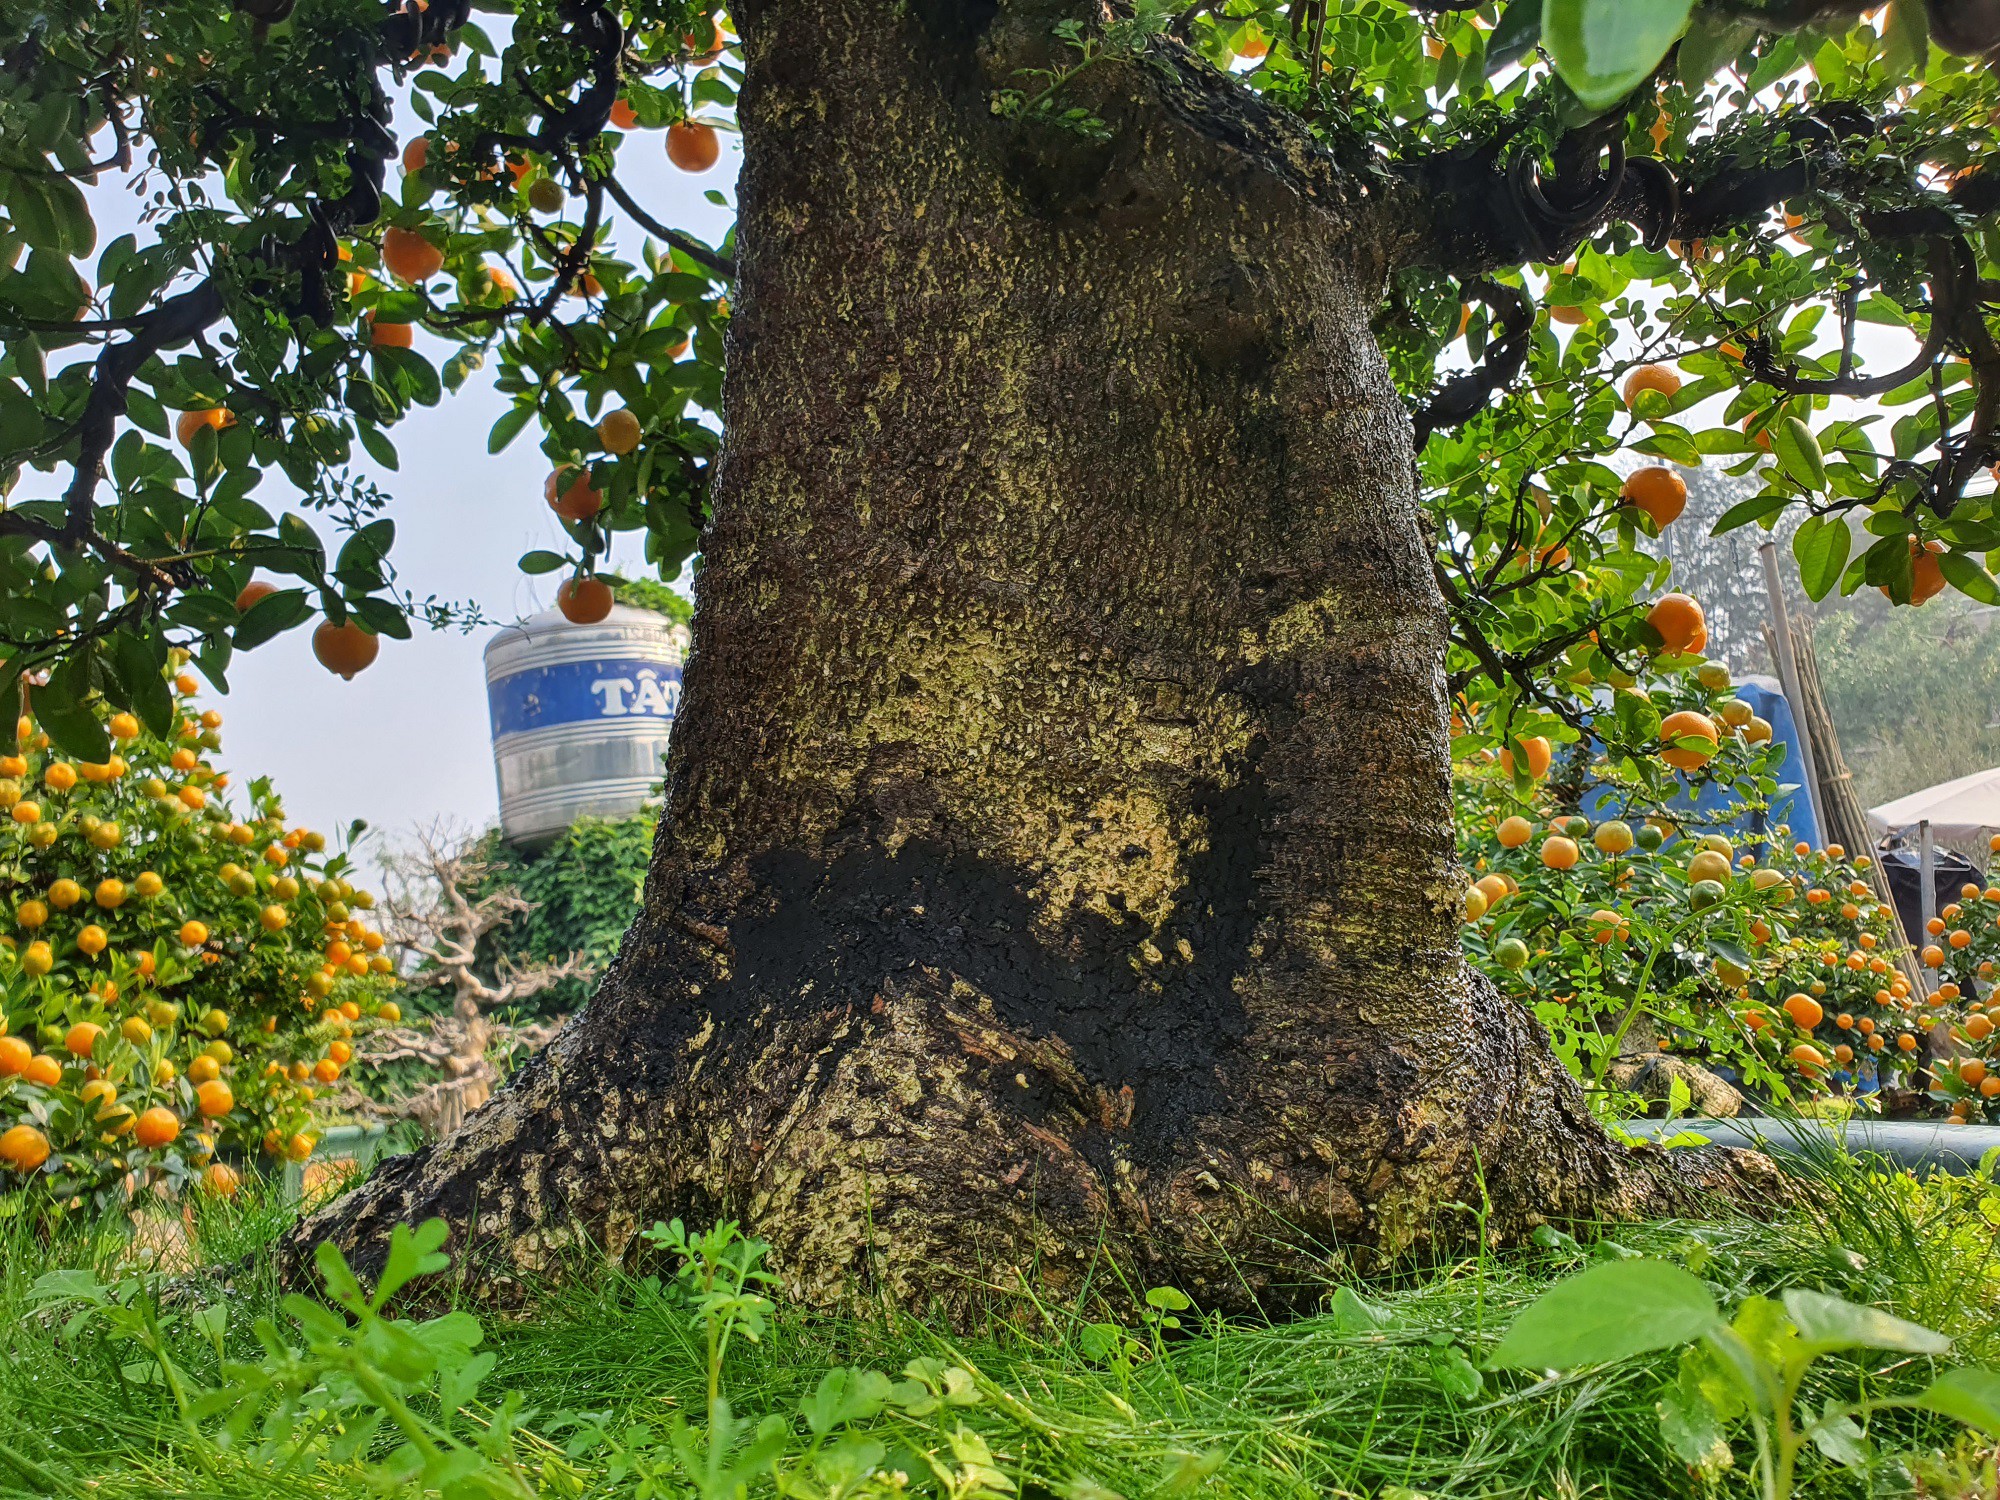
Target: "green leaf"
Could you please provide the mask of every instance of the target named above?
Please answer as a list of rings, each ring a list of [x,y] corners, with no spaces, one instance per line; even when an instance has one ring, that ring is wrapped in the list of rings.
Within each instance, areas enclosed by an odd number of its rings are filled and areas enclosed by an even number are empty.
[[[237,650],[248,650],[310,619],[313,613],[305,589],[285,589],[268,595],[254,603],[234,629],[233,637]]]
[[[800,1401],[799,1409],[814,1434],[824,1436],[845,1423],[870,1419],[879,1413],[893,1386],[887,1376],[877,1371],[862,1369],[836,1368],[823,1375],[814,1393]]]
[[[1539,41],[1542,25],[1542,0],[1514,0],[1498,20],[1488,41],[1486,52],[1486,67],[1489,74],[1526,55]]]
[[[413,1278],[437,1273],[449,1266],[449,1257],[439,1252],[449,1235],[448,1225],[441,1218],[425,1220],[414,1231],[405,1223],[392,1227],[390,1247],[371,1302],[373,1307],[380,1308]]]
[[[1663,1261],[1639,1258],[1602,1264],[1558,1284],[1514,1319],[1489,1359],[1494,1367],[1561,1369],[1612,1362],[1690,1342],[1722,1325],[1719,1311],[1706,1285],[1681,1267]]]
[[[1961,553],[1948,551],[1937,555],[1939,566],[1946,580],[1960,592],[1984,605],[2000,605],[2000,586],[1989,572],[1974,558]]]
[[[1343,1285],[1334,1294],[1329,1303],[1327,1314],[1337,1332],[1343,1335],[1353,1335],[1377,1332],[1394,1322],[1389,1310],[1363,1299],[1349,1287]]]
[[[1927,66],[1930,42],[1927,7],[1912,0],[1890,6],[1883,43],[1886,61],[1893,70],[1921,75]]]
[[[1749,953],[1732,941],[1717,937],[1710,937],[1707,942],[1708,950],[1715,955],[1740,968],[1748,969],[1752,967],[1755,961]]]
[[[530,405],[518,405],[502,415],[494,424],[489,433],[487,448],[490,454],[497,454],[505,449],[535,415],[535,408]]]
[[[372,424],[365,422],[357,422],[356,427],[362,447],[385,468],[394,471],[398,469],[399,463],[397,452],[388,437]]]
[[[1802,584],[1809,598],[1816,602],[1825,597],[1839,579],[1851,545],[1851,535],[1843,518],[1814,516],[1801,523],[1793,538],[1793,551],[1799,565]]]
[[[543,550],[535,550],[524,554],[520,559],[518,565],[522,572],[532,575],[538,575],[554,572],[566,566],[567,560],[560,554]]]
[[[162,438],[169,435],[169,427],[163,407],[148,393],[136,387],[128,387],[126,394],[126,413],[137,426]]]
[[[1702,452],[1685,433],[1674,430],[1656,432],[1631,446],[1636,451],[1665,458],[1688,467],[1700,467],[1702,460]],[[1656,404],[1662,400],[1657,392],[1647,392],[1644,396]]]
[[[1830,1460],[1845,1467],[1858,1468],[1868,1462],[1870,1449],[1862,1430],[1852,1417],[1829,1402],[1819,1418],[1808,1427],[1807,1431],[1817,1449]]]
[[[1781,1299],[1801,1338],[1825,1350],[1868,1348],[1915,1354],[1943,1354],[1950,1348],[1950,1339],[1922,1326],[1876,1309],[1810,1290],[1792,1289],[1783,1293]]]
[[[1969,1367],[1949,1370],[1939,1375],[1917,1399],[1920,1406],[1951,1418],[1995,1437],[2000,1437],[2000,1374],[1984,1368]]]
[[[1778,419],[1769,429],[1774,453],[1785,472],[1798,483],[1810,490],[1819,491],[1826,489],[1827,477],[1824,459],[1819,443],[1804,421],[1788,414]]]
[[[1724,65],[1737,55],[1745,43],[1756,35],[1754,25],[1705,13],[1696,17],[1681,41],[1676,57],[1676,71],[1683,85],[1695,92]]]
[[[412,636],[407,618],[399,607],[387,600],[369,597],[353,601],[351,607],[362,624],[372,633],[389,639],[406,640]]]
[[[331,1240],[323,1240],[314,1248],[314,1258],[324,1289],[331,1298],[351,1311],[358,1312],[367,1303],[364,1292],[338,1247]],[[395,1236],[407,1234],[406,1226],[396,1225]]]
[[[111,744],[104,725],[86,704],[52,691],[53,681],[50,686],[33,690],[31,699],[34,715],[48,732],[55,744],[66,752],[82,760],[95,763],[107,763],[111,754]]]
[[[1694,0],[1543,0],[1542,41],[1558,73],[1585,105],[1598,110],[1609,108],[1641,85],[1657,66],[1687,25]]]
[[[1768,491],[1739,502],[1726,510],[1711,529],[1710,536],[1720,536],[1749,524],[1766,522],[1780,514],[1791,501],[1791,497],[1777,491]]]
[[[1656,1405],[1664,1440],[1674,1455],[1710,1482],[1732,1466],[1734,1457],[1721,1422],[1713,1409],[1698,1391],[1685,1388],[1691,1383],[1684,1379],[1681,1385],[1669,1389]]]
[[[1448,1396],[1459,1402],[1470,1402],[1477,1399],[1483,1386],[1481,1373],[1461,1349],[1454,1344],[1443,1347],[1434,1347],[1430,1353],[1430,1373],[1433,1383]]]
[[[294,554],[290,558],[272,560],[271,565],[306,577],[324,567],[324,552],[323,545],[309,524],[296,514],[288,512],[279,519],[278,532],[279,540]]]
[[[114,640],[113,657],[119,676],[136,711],[148,730],[161,737],[167,736],[174,723],[173,702],[163,674],[164,659],[154,653],[160,643],[157,639],[121,632]]]

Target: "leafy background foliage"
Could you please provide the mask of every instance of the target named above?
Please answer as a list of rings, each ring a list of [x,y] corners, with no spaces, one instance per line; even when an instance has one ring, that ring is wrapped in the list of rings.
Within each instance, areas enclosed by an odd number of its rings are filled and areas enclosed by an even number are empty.
[[[649,810],[619,820],[580,818],[549,846],[530,854],[509,848],[495,831],[484,836],[473,857],[491,868],[484,887],[467,893],[476,897],[493,887],[507,886],[535,904],[533,909],[491,934],[482,945],[480,957],[488,966],[509,963],[521,966],[564,959],[578,952],[592,960],[592,979],[570,978],[535,995],[531,1015],[554,1016],[580,1010],[618,950],[619,943],[638,912],[657,819],[656,812]]]

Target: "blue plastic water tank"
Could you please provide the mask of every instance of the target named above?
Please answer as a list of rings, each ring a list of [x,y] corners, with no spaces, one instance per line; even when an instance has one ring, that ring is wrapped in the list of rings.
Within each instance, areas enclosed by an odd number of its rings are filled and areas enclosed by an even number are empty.
[[[678,711],[688,631],[652,611],[615,605],[605,621],[578,625],[551,610],[502,631],[484,648],[489,706],[503,835],[511,842],[530,847],[549,842],[580,816],[619,817],[635,812],[657,793],[670,734]]]

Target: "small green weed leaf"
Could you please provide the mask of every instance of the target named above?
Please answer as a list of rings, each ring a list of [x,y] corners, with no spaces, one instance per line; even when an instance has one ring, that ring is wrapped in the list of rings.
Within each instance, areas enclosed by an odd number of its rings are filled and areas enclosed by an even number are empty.
[[[1135,1343],[1118,1324],[1106,1322],[1094,1322],[1084,1326],[1077,1335],[1077,1347],[1086,1359],[1107,1363],[1131,1358],[1137,1347]]]
[[[441,1217],[427,1220],[413,1231],[407,1225],[399,1224],[394,1227],[383,1271],[372,1302],[377,1309],[382,1306],[413,1278],[443,1271],[449,1264],[449,1257],[438,1252],[449,1234],[448,1225]]]
[[[1685,1113],[1692,1101],[1691,1088],[1681,1076],[1675,1075],[1670,1081],[1666,1113],[1668,1119],[1677,1118]]]
[[[1992,1437],[2000,1437],[2000,1373],[1978,1367],[1967,1367],[1944,1371],[1918,1398],[1919,1405],[1982,1431]]]
[[[887,1455],[886,1446],[874,1439],[858,1433],[844,1435],[813,1458],[814,1472],[832,1495],[845,1495],[857,1492],[868,1477],[881,1467]]]
[[[1703,1401],[1724,1424],[1736,1420],[1749,1409],[1740,1382],[1739,1373],[1723,1354],[1721,1346],[1731,1336],[1724,1334],[1691,1346],[1683,1352],[1679,1363],[1678,1385],[1683,1401]]]
[[[1549,1225],[1536,1226],[1531,1235],[1532,1242],[1543,1249],[1566,1257],[1580,1257],[1584,1255],[1584,1248],[1574,1237]]]
[[[1556,1369],[1611,1362],[1687,1343],[1720,1326],[1720,1313],[1706,1285],[1682,1268],[1659,1260],[1635,1259],[1600,1264],[1560,1283],[1516,1317],[1489,1359],[1493,1367]]]
[[[197,1310],[191,1315],[190,1322],[205,1337],[219,1348],[226,1334],[229,1314],[227,1303],[218,1302]]]
[[[30,1290],[30,1300],[39,1305],[54,1302],[80,1301],[101,1305],[109,1300],[109,1294],[92,1270],[84,1268],[49,1271],[37,1278]]]
[[[1161,1310],[1175,1312],[1188,1310],[1192,1306],[1192,1302],[1187,1296],[1176,1289],[1164,1286],[1151,1288],[1146,1295],[1146,1301],[1149,1306]]]
[[[1332,1322],[1337,1332],[1344,1336],[1374,1332],[1389,1326],[1393,1321],[1393,1316],[1387,1309],[1367,1301],[1350,1288],[1344,1286],[1337,1289],[1330,1300],[1327,1316]]]
[[[1693,0],[1543,0],[1542,41],[1560,77],[1587,107],[1600,110],[1610,107],[1642,84],[1686,28]]]
[[[814,1435],[824,1436],[845,1423],[869,1419],[878,1414],[891,1392],[892,1384],[886,1375],[876,1371],[854,1368],[837,1368],[827,1372],[811,1395],[801,1400],[800,1409]]]
[[[1717,1412],[1688,1378],[1685,1369],[1680,1383],[1666,1391],[1656,1405],[1664,1440],[1672,1453],[1709,1482],[1733,1466],[1734,1456]]]
[[[1223,1457],[1219,1452],[1202,1453],[1182,1453],[1173,1469],[1159,1487],[1156,1493],[1168,1496],[1200,1492],[1207,1480],[1222,1468]]]
[[[1460,1402],[1467,1403],[1477,1399],[1483,1387],[1482,1374],[1456,1344],[1433,1348],[1430,1352],[1430,1372],[1433,1383],[1447,1395]]]
[[[281,1304],[286,1312],[296,1321],[309,1341],[320,1344],[331,1344],[342,1340],[349,1333],[349,1326],[344,1319],[320,1303],[300,1294],[290,1294],[284,1298]]]
[[[1868,1348],[1915,1354],[1943,1354],[1950,1348],[1950,1340],[1932,1330],[1884,1312],[1814,1291],[1795,1289],[1784,1292],[1782,1301],[1801,1338],[1821,1349]]]
[[[319,1242],[314,1251],[314,1259],[326,1291],[332,1299],[352,1311],[358,1311],[366,1301],[359,1283],[337,1245],[328,1240]]]
[[[993,1494],[1010,1494],[1016,1487],[999,1468],[984,1437],[961,1423],[948,1437],[953,1456],[959,1467],[954,1479],[953,1493],[962,1495]]]
[[[1863,1430],[1848,1413],[1829,1402],[1819,1418],[1807,1430],[1816,1448],[1832,1462],[1848,1468],[1862,1468],[1872,1455]]]

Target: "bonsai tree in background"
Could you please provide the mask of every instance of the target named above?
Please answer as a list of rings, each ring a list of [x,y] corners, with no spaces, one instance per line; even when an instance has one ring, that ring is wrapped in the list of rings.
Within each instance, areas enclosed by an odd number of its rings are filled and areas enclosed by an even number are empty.
[[[1876,585],[1911,603],[1946,585],[2000,601],[1982,557],[2000,538],[1984,483],[2000,396],[1992,317],[1995,80],[1985,6],[1898,3],[1885,33],[1851,0],[1588,0],[1330,5],[1321,0],[745,0],[727,27],[691,0],[513,3],[489,34],[465,3],[67,3],[11,21],[7,136],[38,168],[7,175],[5,463],[21,474],[0,531],[12,669],[52,668],[38,701],[58,741],[88,751],[91,692],[171,726],[145,685],[175,640],[218,679],[234,652],[317,617],[324,657],[350,671],[424,606],[391,575],[389,497],[344,467],[354,445],[392,466],[391,426],[488,365],[513,401],[490,445],[538,432],[570,546],[524,558],[580,602],[613,534],[634,530],[667,576],[700,546],[694,652],[642,914],[586,1012],[448,1140],[395,1163],[301,1231],[377,1261],[392,1223],[441,1214],[505,1283],[673,1214],[744,1216],[795,1295],[971,1302],[1028,1274],[1061,1291],[1117,1265],[1222,1302],[1285,1302],[1325,1243],[1405,1247],[1441,1232],[1519,1233],[1543,1218],[1686,1208],[1755,1169],[1715,1153],[1630,1154],[1602,1134],[1535,1021],[1464,964],[1449,784],[1453,695],[1461,754],[1500,749],[1521,793],[1586,726],[1577,685],[1637,680],[1641,661],[1693,664],[1706,630],[1638,543],[1680,515],[1673,476],[1620,475],[1613,454],[1758,473],[1724,530],[1804,511],[1793,544],[1808,594]],[[632,151],[707,170],[719,119],[744,133],[738,227],[719,249],[675,231],[628,186]],[[1641,779],[1700,771],[1718,736],[1633,694],[1587,723]],[[154,198],[146,231],[95,247],[113,172],[131,165]],[[287,585],[240,607],[253,567]],[[1901,403],[1888,423],[1835,397]]]
[[[240,1161],[302,1159],[313,1151],[322,1098],[353,1060],[355,1031],[400,1018],[382,937],[361,919],[374,900],[349,882],[350,862],[318,833],[286,825],[279,797],[266,779],[251,781],[242,817],[230,806],[229,777],[208,762],[220,746],[220,711],[197,707],[195,679],[181,674],[171,682],[169,734],[151,735],[129,711],[109,714],[102,726],[113,748],[102,763],[67,759],[32,718],[21,718],[12,750],[0,757],[0,882],[0,1205],[39,1212],[103,1208],[154,1190],[172,1197],[200,1182],[215,1193],[233,1193]]]
[[[415,1012],[430,1011],[425,992],[443,991],[449,1007],[426,1027],[383,1031],[370,1039],[363,1057],[374,1064],[415,1061],[443,1076],[396,1100],[391,1107],[369,1109],[415,1120],[434,1136],[455,1130],[468,1112],[486,1102],[502,1075],[493,1051],[535,1050],[546,1044],[554,1028],[534,1023],[512,1027],[493,1018],[587,979],[597,966],[585,953],[575,951],[551,962],[518,962],[504,955],[495,962],[482,955],[507,928],[536,912],[537,904],[515,887],[496,880],[494,867],[481,845],[455,850],[436,832],[421,837],[417,851],[391,862],[392,895],[384,906],[389,941],[405,956],[406,982]]]

